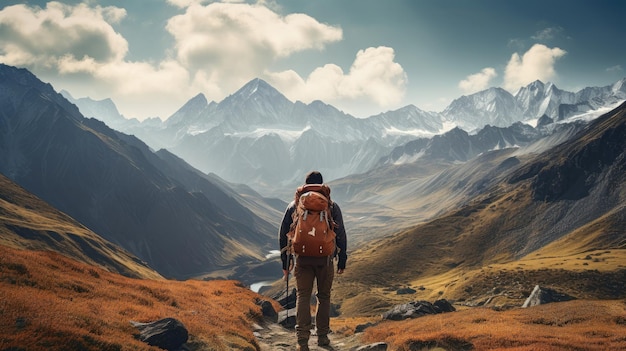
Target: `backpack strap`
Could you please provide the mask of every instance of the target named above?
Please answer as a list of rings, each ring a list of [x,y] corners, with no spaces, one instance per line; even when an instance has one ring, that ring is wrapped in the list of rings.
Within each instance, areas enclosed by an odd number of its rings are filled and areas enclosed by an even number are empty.
[[[296,206],[298,204],[300,196],[305,193],[310,191],[314,191],[323,195],[328,199],[330,204],[331,200],[330,195],[331,191],[329,186],[325,184],[306,184],[297,188],[295,195]]]

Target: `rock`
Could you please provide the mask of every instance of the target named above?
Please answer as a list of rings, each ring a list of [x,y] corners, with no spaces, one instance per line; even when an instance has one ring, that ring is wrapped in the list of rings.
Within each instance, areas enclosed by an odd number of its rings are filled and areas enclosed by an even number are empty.
[[[552,289],[546,288],[542,288],[537,284],[531,293],[522,306],[524,308],[530,307],[553,302],[558,302],[567,301],[575,299],[575,298],[566,294],[558,292]]]
[[[439,313],[449,312],[453,312],[457,310],[452,306],[453,305],[444,299],[439,299],[441,300],[437,300],[433,303],[435,310]]]
[[[387,343],[381,342],[377,342],[379,343],[375,343],[367,345],[362,346],[357,348],[356,351],[386,351],[388,347]]]
[[[357,325],[355,328],[355,333],[360,333],[364,331],[366,329],[370,327],[375,325],[374,323],[368,322],[369,323],[361,324]]]
[[[131,321],[129,322],[141,332],[138,337],[140,340],[152,346],[155,346],[170,351],[174,351],[184,349],[184,345],[188,340],[188,332],[184,325],[179,321],[173,318],[167,318],[148,323],[142,323]]]
[[[283,308],[288,309],[295,308],[296,302],[296,289],[292,288],[287,295],[287,291],[283,291],[279,296],[273,297]]]
[[[297,309],[293,308],[291,309],[280,311],[278,313],[278,324],[279,324],[288,329],[292,329],[295,328],[296,322],[296,310]]]
[[[266,300],[262,300],[257,302],[257,304],[261,306],[262,312],[263,317],[268,317],[273,319],[277,317],[277,313],[272,304],[272,303]]]
[[[415,301],[400,305],[397,305],[387,312],[383,313],[382,318],[392,320],[401,320],[419,317],[430,314],[436,314],[449,311],[455,309],[445,300],[437,300],[437,307],[428,301]]]
[[[340,305],[331,303],[330,313],[330,317],[337,317],[341,315],[340,308],[341,307]]]
[[[409,294],[415,294],[416,292],[417,291],[409,287],[404,287],[406,288],[401,288],[396,290],[396,294],[400,295]]]

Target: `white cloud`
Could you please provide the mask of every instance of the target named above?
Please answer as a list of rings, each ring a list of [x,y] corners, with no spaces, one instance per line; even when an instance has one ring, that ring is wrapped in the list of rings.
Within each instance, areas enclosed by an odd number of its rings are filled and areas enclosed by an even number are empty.
[[[267,75],[270,82],[280,90],[288,93],[289,98],[306,102],[318,100],[343,106],[354,105],[350,102],[367,103],[374,102],[376,106],[390,106],[401,101],[405,93],[407,79],[406,74],[401,65],[394,61],[395,56],[394,49],[387,47],[370,48],[359,51],[348,73],[343,72],[341,68],[334,64],[327,64],[316,69],[305,79],[292,71],[288,71],[272,73],[268,71]]]
[[[506,67],[505,71],[503,87],[509,91],[514,92],[521,87],[526,85],[536,80],[540,80],[544,82],[551,81],[556,75],[554,67],[556,60],[564,56],[567,52],[559,48],[550,48],[541,44],[535,44],[525,53],[521,56],[517,53],[513,54]]]
[[[487,89],[491,80],[497,76],[495,69],[490,67],[482,69],[481,72],[470,75],[465,79],[458,83],[458,87],[466,94],[470,94]]]
[[[119,61],[125,56],[128,50],[128,42],[112,28],[109,22],[118,23],[126,14],[124,9],[113,7],[102,7],[98,6],[91,8],[84,4],[73,6],[65,5],[58,2],[49,2],[44,10],[38,7],[30,8],[25,5],[17,5],[6,7],[0,11],[0,25],[3,31],[0,40],[0,61],[12,65],[25,65],[47,69],[57,69],[66,62],[72,61],[81,65],[85,70],[91,70],[94,64]]]
[[[293,100],[311,101],[322,100],[332,103],[365,103],[386,106],[399,102],[405,93],[406,75],[402,67],[394,61],[394,50],[386,47],[368,48],[358,52],[348,73],[332,62],[314,69],[308,77],[302,77],[294,71],[273,71],[270,67],[277,62],[303,51],[324,50],[327,45],[342,40],[342,28],[322,23],[305,14],[281,15],[267,7],[272,1],[259,1],[255,4],[214,2],[204,6],[204,0],[167,0],[184,9],[182,14],[170,18],[165,29],[173,36],[175,45],[161,62],[131,61],[127,59],[128,41],[115,30],[115,25],[125,20],[126,12],[123,8],[94,6],[92,1],[72,6],[50,1],[45,8],[22,5],[8,6],[0,11],[0,62],[16,66],[25,67],[54,84],[56,89],[66,89],[76,97],[87,96],[97,99],[109,97],[113,99],[122,113],[128,117],[169,116],[188,99],[201,91],[210,100],[219,101],[253,78],[259,77],[267,80]]]
[[[621,65],[617,65],[610,67],[605,70],[608,72],[619,72],[623,71],[623,69]]]
[[[221,86],[224,94],[229,93],[238,88],[251,79],[258,77],[273,63],[294,53],[312,49],[321,50],[328,44],[342,39],[342,29],[320,23],[308,15],[296,14],[281,16],[264,6],[241,4],[214,3],[206,6],[191,4],[183,14],[173,17],[168,21],[167,29],[176,40],[176,56],[179,62],[190,70],[199,79],[195,82],[201,85]]]
[[[558,26],[556,27],[549,27],[542,30],[538,31],[535,35],[531,36],[531,39],[541,41],[549,41],[558,37],[562,36],[564,32],[564,28]]]

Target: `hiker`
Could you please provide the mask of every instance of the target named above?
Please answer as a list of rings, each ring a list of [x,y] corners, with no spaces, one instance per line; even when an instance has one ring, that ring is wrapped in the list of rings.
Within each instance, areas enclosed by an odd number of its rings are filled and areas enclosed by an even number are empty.
[[[317,295],[316,324],[318,345],[323,346],[329,345],[330,341],[327,335],[330,331],[330,300],[332,284],[334,276],[334,261],[337,256],[337,274],[343,274],[347,259],[347,240],[341,211],[338,205],[330,200],[330,188],[324,184],[322,174],[316,170],[306,174],[305,184],[297,189],[295,199],[288,206],[284,214],[279,232],[279,239],[284,279],[289,279],[289,273],[294,263],[294,274],[296,281],[297,298],[296,305],[296,333],[298,345],[297,350],[308,351],[308,343],[312,328],[310,304],[314,281],[317,285]],[[291,245],[300,240],[310,240],[315,236],[320,237],[322,229],[313,229],[299,239],[294,233],[300,228],[298,224],[305,225],[302,218],[306,218],[306,214],[301,218],[296,217],[303,211],[296,208],[302,205],[309,189],[314,189],[311,193],[322,193],[328,204],[328,211],[331,218],[326,217],[332,236],[331,248],[321,247],[327,244],[318,245],[313,253],[308,252],[303,248],[314,245],[303,244]],[[324,214],[319,214],[315,210],[310,212],[319,217],[318,223],[324,219]]]

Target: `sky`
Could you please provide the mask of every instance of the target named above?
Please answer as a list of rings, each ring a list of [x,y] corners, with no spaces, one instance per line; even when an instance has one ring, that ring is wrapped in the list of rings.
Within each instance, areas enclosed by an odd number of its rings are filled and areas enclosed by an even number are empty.
[[[537,80],[554,83],[560,89],[575,92],[587,86],[608,86],[626,77],[626,28],[623,24],[626,2],[621,0],[242,0],[217,1],[197,0],[97,0],[23,1],[1,0],[0,5],[0,63],[28,69],[57,90],[66,90],[75,98],[112,99],[125,117],[143,119],[151,117],[167,118],[198,93],[203,93],[209,101],[219,102],[254,78],[262,78],[292,101],[310,102],[320,100],[356,117],[363,118],[412,104],[425,111],[442,112],[454,99],[493,87],[500,87],[514,94],[519,88]]]

